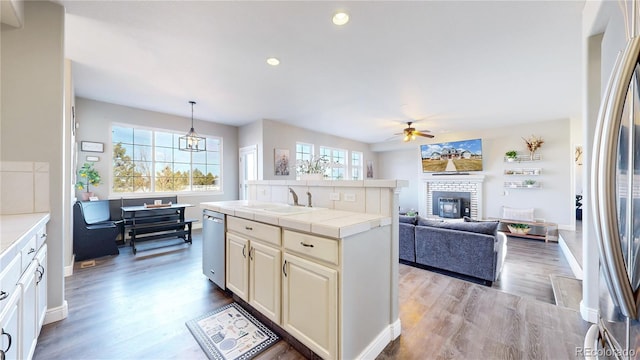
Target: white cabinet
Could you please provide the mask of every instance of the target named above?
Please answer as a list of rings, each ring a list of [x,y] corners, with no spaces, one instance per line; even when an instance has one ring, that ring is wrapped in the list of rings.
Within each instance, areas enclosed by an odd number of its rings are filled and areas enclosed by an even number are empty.
[[[322,358],[327,359],[337,358],[338,327],[338,272],[334,269],[285,252],[283,271],[283,318],[282,327],[290,334],[294,336]]]
[[[33,225],[29,219],[21,223],[26,229],[15,230],[24,234],[8,247],[0,255],[0,263],[2,267],[0,274],[0,325],[3,329],[0,333],[0,349],[5,355],[0,358],[13,359],[31,359],[34,353],[39,333],[43,323],[47,308],[46,258],[47,254],[46,235],[46,221],[50,218],[46,215],[39,218]]]
[[[226,269],[227,281],[226,286],[238,296],[247,302],[271,320],[279,324],[281,320],[281,285],[280,272],[281,266],[280,229],[277,227],[234,217],[228,217],[227,224],[227,265]]]
[[[36,270],[36,291],[37,297],[36,301],[37,309],[36,311],[37,321],[36,327],[38,336],[43,325],[48,305],[47,294],[48,279],[47,266],[47,245],[43,244],[40,248],[36,256],[36,259],[38,266]]]
[[[273,321],[280,324],[281,285],[280,276],[281,251],[270,246],[262,244],[255,240],[251,242],[249,257],[249,304]]]
[[[36,271],[38,267],[37,261],[32,261],[22,276],[19,282],[22,289],[21,321],[22,327],[21,332],[21,359],[30,359],[35,351],[37,336],[37,332],[36,328],[37,322],[37,308]]]
[[[5,359],[17,359],[20,352],[19,345],[19,333],[20,329],[19,322],[19,313],[21,294],[20,292],[13,292],[13,294],[6,298],[6,304],[0,313],[0,358]]]
[[[246,301],[248,300],[248,259],[247,255],[248,247],[248,240],[231,233],[227,233],[226,275],[226,287],[242,299]]]

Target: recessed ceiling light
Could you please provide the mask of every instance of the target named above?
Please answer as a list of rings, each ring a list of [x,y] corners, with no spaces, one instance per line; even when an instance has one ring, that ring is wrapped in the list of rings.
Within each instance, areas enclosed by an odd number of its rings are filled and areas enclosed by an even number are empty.
[[[271,58],[267,58],[266,63],[272,66],[276,66],[280,64],[280,60],[274,57],[269,57]]]
[[[345,25],[349,20],[349,15],[345,12],[340,11],[340,12],[335,13],[332,19],[333,23],[340,26]]]

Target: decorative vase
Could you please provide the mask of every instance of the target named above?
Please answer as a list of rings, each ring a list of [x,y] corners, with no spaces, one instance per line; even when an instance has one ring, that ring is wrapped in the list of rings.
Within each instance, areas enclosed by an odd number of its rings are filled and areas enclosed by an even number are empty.
[[[82,201],[89,201],[89,198],[94,196],[94,193],[92,192],[82,192],[81,195]]]
[[[301,180],[323,180],[323,174],[319,173],[311,173],[307,174],[301,174]]]
[[[530,160],[533,160],[531,161],[535,160],[535,151],[531,151],[530,154]]]

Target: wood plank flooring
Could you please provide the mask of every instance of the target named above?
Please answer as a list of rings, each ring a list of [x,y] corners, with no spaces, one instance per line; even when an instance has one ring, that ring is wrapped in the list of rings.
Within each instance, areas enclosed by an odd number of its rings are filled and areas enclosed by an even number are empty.
[[[43,327],[33,359],[207,359],[185,325],[186,321],[232,301],[231,297],[207,280],[201,272],[201,236],[198,230],[191,246],[185,244],[132,255],[130,248],[122,248],[120,255],[96,260],[96,266],[80,269],[77,263],[74,275],[66,278],[66,298],[69,304],[69,315],[66,319]],[[483,358],[527,358],[538,359],[575,358],[575,346],[581,346],[588,324],[582,321],[577,312],[538,301],[408,266],[400,265],[400,315],[402,323],[402,335],[385,349],[378,359]],[[302,359],[307,358],[283,340],[260,355],[257,359]],[[527,287],[513,285],[512,290]]]

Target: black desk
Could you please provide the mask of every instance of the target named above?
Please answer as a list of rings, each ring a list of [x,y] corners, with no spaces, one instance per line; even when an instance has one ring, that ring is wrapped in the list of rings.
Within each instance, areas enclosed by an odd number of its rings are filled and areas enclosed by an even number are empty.
[[[136,242],[161,239],[164,238],[182,238],[187,243],[192,243],[192,222],[197,220],[189,219],[185,219],[185,208],[194,206],[190,204],[177,204],[159,207],[153,205],[145,206],[127,206],[121,207],[124,224],[122,232],[122,239],[125,239],[126,230],[129,230],[130,240],[134,255],[137,251],[136,246]]]

